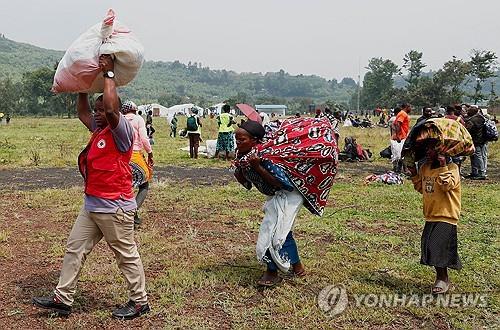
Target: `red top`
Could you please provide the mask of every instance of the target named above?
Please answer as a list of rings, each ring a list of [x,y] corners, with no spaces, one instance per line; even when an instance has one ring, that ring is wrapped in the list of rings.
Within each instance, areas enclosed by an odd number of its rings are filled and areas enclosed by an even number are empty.
[[[132,152],[132,147],[125,153],[120,152],[116,145],[110,128],[108,126],[102,130],[99,129],[94,132],[86,148],[79,156],[79,169],[85,180],[85,193],[96,197],[113,200],[124,199],[132,199],[134,196],[132,186],[132,175],[129,163]]]

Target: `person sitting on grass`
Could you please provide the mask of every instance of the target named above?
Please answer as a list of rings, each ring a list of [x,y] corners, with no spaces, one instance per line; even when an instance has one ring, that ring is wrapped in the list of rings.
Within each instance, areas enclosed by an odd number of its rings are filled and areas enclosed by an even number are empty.
[[[292,230],[297,215],[304,202],[302,195],[292,186],[291,191],[284,188],[285,184],[266,169],[254,149],[261,141],[265,134],[264,129],[258,122],[247,120],[235,131],[237,148],[237,159],[241,160],[244,156],[248,162],[248,166],[237,166],[234,174],[239,183],[248,189],[253,185],[262,193],[269,196],[264,206],[264,219],[259,232],[259,241],[268,238],[273,241],[282,240],[284,241],[279,252],[269,246],[264,249],[265,255],[263,259],[267,265],[267,269],[258,282],[259,286],[274,286],[282,280],[278,275],[278,266],[276,262],[280,263],[284,258],[288,258],[296,275],[305,276],[305,269],[300,260],[296,243],[294,239]],[[281,226],[288,228],[281,233],[281,237],[270,237],[273,235],[272,228],[268,226],[275,223],[281,218],[286,218]],[[274,170],[279,170],[278,166],[274,166]],[[283,172],[281,177],[286,178]],[[289,188],[291,183],[286,184]]]
[[[345,142],[344,151],[341,155],[343,160],[350,161],[367,161],[371,159],[372,154],[369,149],[364,149],[361,144],[357,144],[356,138],[349,136],[344,139]]]
[[[449,268],[460,270],[462,266],[457,250],[457,225],[461,209],[461,180],[458,166],[453,163],[448,163],[445,157],[437,152],[435,148],[437,141],[429,139],[421,148],[426,148],[426,161],[418,170],[414,167],[409,167],[414,188],[423,195],[423,212],[426,220],[421,239],[421,264],[435,267],[436,273],[436,279],[432,289],[432,294],[444,294],[450,289],[450,281],[447,270]]]

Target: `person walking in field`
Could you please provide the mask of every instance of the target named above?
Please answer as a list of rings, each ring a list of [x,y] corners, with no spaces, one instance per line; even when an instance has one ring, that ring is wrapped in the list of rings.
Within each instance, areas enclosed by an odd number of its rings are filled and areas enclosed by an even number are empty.
[[[146,123],[146,133],[149,139],[149,143],[152,145],[154,145],[154,140],[153,136],[156,131],[153,126],[154,125]]]
[[[129,122],[120,112],[120,100],[117,94],[114,78],[114,64],[110,55],[100,55],[98,64],[104,75],[104,93],[95,100],[94,115],[91,114],[87,93],[78,94],[77,108],[79,119],[93,133],[87,146],[78,157],[79,169],[85,181],[85,191],[84,204],[69,235],[59,280],[52,297],[35,297],[32,301],[36,306],[47,309],[60,315],[69,315],[73,305],[77,282],[84,261],[93,248],[103,237],[115,255],[118,266],[124,276],[129,292],[129,301],[113,311],[112,316],[121,319],[132,319],[150,311],[145,285],[145,278],[143,266],[134,238],[134,215],[137,206],[132,188],[132,172],[129,164],[133,150],[134,131]]]
[[[281,281],[278,271],[287,272],[291,269],[292,274],[299,277],[306,276],[305,268],[300,259],[293,234],[293,230],[299,210],[304,206],[313,214],[321,216],[336,172],[337,147],[330,124],[324,119],[301,118],[284,120],[279,132],[266,142],[262,141],[266,133],[264,127],[257,122],[248,120],[241,124],[236,132],[237,155],[234,163],[235,169],[234,176],[247,190],[254,186],[260,192],[268,197],[263,207],[264,217],[260,227],[256,247],[257,260],[266,264],[267,268],[257,284],[261,286],[272,287]],[[296,155],[303,154],[304,158],[290,156],[290,154]]]
[[[134,225],[137,227],[141,225],[142,221],[138,214],[138,210],[142,205],[147,196],[149,188],[149,182],[152,177],[153,163],[153,154],[152,149],[143,118],[136,114],[138,107],[131,101],[127,101],[122,105],[121,110],[125,117],[129,122],[133,129],[134,135],[133,152],[131,158],[130,165],[132,169],[133,186],[138,189],[136,197],[137,208],[134,217]],[[144,150],[148,156],[146,161],[143,152]]]
[[[470,106],[467,110],[467,117],[465,121],[465,126],[469,132],[473,140],[475,150],[474,154],[470,156],[471,162],[471,173],[465,177],[474,180],[486,180],[487,178],[488,148],[486,139],[484,137],[484,130],[485,118],[477,106]]]
[[[189,139],[190,158],[198,159],[198,152],[199,146],[201,139],[201,130],[202,124],[199,117],[197,116],[198,112],[197,108],[192,108],[190,114],[187,119],[187,126],[186,128]]]
[[[403,103],[400,111],[396,115],[394,121],[391,126],[391,146],[393,169],[395,173],[401,173],[403,169],[403,162],[401,156],[402,149],[405,141],[409,133],[410,121],[409,115],[408,115],[411,111],[411,107],[408,103]]]
[[[437,153],[435,140],[429,139],[424,146],[426,150],[426,161],[418,170],[414,167],[409,167],[414,188],[423,195],[423,212],[426,220],[421,239],[421,264],[435,267],[436,277],[431,293],[436,294],[444,294],[450,289],[450,280],[448,274],[448,268],[460,270],[462,266],[457,249],[458,244],[457,237],[457,225],[461,210],[461,180],[459,168],[456,164],[447,161],[445,157]]]
[[[174,112],[172,119],[170,121],[170,129],[171,127],[170,137],[171,137],[175,138],[177,134],[178,119],[177,118],[175,113]]]
[[[233,133],[234,131],[233,124],[235,124],[233,118],[230,114],[230,107],[227,103],[222,106],[222,113],[217,117],[218,127],[219,127],[216,147],[215,158],[219,158],[219,153],[224,150],[225,154],[225,161],[229,160],[229,153],[234,151],[234,137]]]

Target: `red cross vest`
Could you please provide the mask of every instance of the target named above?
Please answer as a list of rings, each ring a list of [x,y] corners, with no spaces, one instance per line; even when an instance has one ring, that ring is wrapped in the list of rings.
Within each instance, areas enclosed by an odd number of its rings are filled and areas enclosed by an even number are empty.
[[[134,195],[132,187],[132,172],[129,164],[133,149],[131,145],[128,151],[123,153],[119,151],[115,143],[110,127],[108,126],[103,129],[97,129],[93,134],[87,146],[80,154],[78,158],[79,169],[85,181],[85,193],[96,197],[113,200],[124,199],[133,199]]]

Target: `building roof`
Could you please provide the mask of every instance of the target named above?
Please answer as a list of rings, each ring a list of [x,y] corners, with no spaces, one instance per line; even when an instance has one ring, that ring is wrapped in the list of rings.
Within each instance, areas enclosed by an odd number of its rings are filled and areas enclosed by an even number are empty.
[[[285,105],[255,105],[255,108],[258,109],[287,109],[287,106]]]

